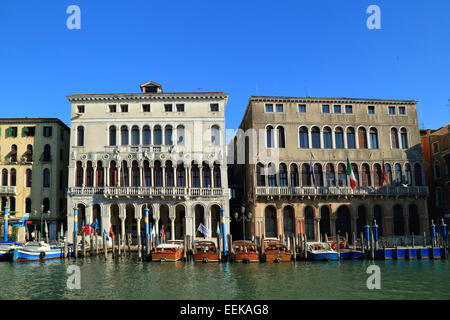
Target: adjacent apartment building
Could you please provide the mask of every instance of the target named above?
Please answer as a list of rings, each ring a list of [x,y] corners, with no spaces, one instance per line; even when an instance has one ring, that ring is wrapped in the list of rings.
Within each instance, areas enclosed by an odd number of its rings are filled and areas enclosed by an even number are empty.
[[[116,234],[132,233],[134,238],[144,233],[144,221],[145,207],[150,209],[150,221],[158,233],[164,229],[165,239],[183,239],[185,235],[202,238],[203,234],[197,231],[201,223],[211,231],[211,236],[215,238],[222,210],[224,210],[226,227],[229,231],[229,195],[225,154],[225,109],[229,95],[222,92],[184,92],[164,93],[160,84],[148,82],[140,86],[142,92],[118,94],[74,94],[68,97],[72,115],[69,172],[68,211],[69,236],[74,230],[74,206],[79,207],[78,224],[80,233],[82,225],[97,220],[100,231],[109,231],[111,226]]]
[[[17,240],[23,242],[26,238],[26,231],[30,237],[32,230],[41,230],[41,221],[47,221],[50,240],[54,239],[62,224],[66,219],[66,208],[65,191],[67,187],[67,175],[68,157],[67,152],[69,145],[69,129],[60,119],[48,118],[2,118],[0,122],[0,159],[1,181],[0,192],[2,213],[7,202],[11,220],[19,219],[25,216],[29,222],[26,228],[9,226],[8,235],[17,234]]]
[[[439,224],[443,217],[448,225],[450,221],[450,205],[449,201],[450,195],[450,151],[449,147],[450,129],[450,124],[437,129],[428,129],[420,131],[421,136],[422,148],[425,164],[426,180],[430,190],[430,195],[428,203],[430,212],[430,219],[434,219],[435,224]]]
[[[319,239],[322,234],[332,235],[348,233],[349,237],[355,232],[359,235],[365,226],[375,219],[382,236],[418,234],[428,231],[428,209],[427,204],[428,188],[425,183],[424,164],[422,155],[416,107],[417,101],[334,98],[311,98],[260,96],[251,96],[244,117],[232,145],[229,147],[230,185],[243,185],[241,201],[247,212],[252,212],[252,220],[247,226],[251,231],[246,236],[276,237],[282,234],[292,234],[305,233],[309,239]],[[358,183],[355,189],[351,189],[347,169],[347,162],[351,167]],[[235,211],[239,210],[239,201],[234,200]],[[390,184],[383,183],[384,172]]]

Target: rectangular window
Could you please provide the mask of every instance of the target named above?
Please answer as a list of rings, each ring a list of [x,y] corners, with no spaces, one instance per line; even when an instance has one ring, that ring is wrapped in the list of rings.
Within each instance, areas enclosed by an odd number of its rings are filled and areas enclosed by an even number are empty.
[[[378,149],[378,147],[377,134],[375,133],[370,133],[371,148],[374,149]]]
[[[35,136],[35,127],[24,127],[23,130],[23,136],[27,137],[31,137]]]
[[[109,105],[109,112],[112,113],[113,113],[117,112],[116,105]]]
[[[276,112],[283,112],[283,104],[277,104],[276,107]]]
[[[47,126],[43,128],[43,136],[46,137],[51,137],[52,135],[52,127],[49,127]]]
[[[334,113],[340,114],[341,112],[341,105],[334,105]]]
[[[184,112],[185,108],[184,110],[184,104],[177,104],[176,106],[177,112]]]
[[[121,108],[121,112],[123,113],[127,113],[128,111],[128,105],[122,105],[120,106]]]
[[[375,114],[375,106],[368,106],[368,114]]]
[[[353,105],[347,105],[346,104],[345,109],[346,114],[351,114],[353,113],[352,106]]]
[[[298,106],[298,112],[301,113],[306,113],[306,106],[305,104],[301,104],[299,105]]]
[[[389,115],[395,115],[395,107],[389,107],[388,110]]]
[[[273,104],[266,104],[265,107],[265,112],[273,112]]]
[[[405,107],[399,107],[399,110],[398,111],[400,115],[405,115],[406,114],[405,109]]]
[[[434,144],[433,142],[433,153],[435,153],[439,152],[439,142],[435,142]]]
[[[330,109],[329,105],[322,105],[322,113],[330,113]]]
[[[80,113],[85,113],[85,106],[83,105],[78,105],[77,108],[77,112]]]
[[[172,112],[172,104],[165,104],[164,107],[164,111],[167,112]]]
[[[144,104],[143,106],[142,104],[143,112],[149,112],[151,111],[150,104]]]
[[[210,111],[213,112],[218,112],[219,110],[219,104],[210,104]]]

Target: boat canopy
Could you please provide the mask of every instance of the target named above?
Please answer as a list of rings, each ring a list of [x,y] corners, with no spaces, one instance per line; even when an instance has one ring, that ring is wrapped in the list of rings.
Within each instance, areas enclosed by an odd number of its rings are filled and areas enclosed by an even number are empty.
[[[182,245],[180,244],[169,244],[165,243],[167,244],[161,244],[157,246],[157,249],[177,249],[182,247]]]

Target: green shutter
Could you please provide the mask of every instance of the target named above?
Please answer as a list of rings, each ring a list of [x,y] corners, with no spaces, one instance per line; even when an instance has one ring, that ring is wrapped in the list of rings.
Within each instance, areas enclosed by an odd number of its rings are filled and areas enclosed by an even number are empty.
[[[23,127],[22,136],[24,137],[28,136],[27,135],[28,128],[27,127]]]

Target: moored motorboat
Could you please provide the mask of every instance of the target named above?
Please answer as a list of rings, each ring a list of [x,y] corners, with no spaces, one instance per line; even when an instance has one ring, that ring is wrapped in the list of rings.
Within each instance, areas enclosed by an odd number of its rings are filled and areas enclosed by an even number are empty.
[[[183,258],[184,250],[184,241],[180,240],[170,240],[165,243],[158,245],[151,254],[151,261],[159,261],[163,262],[164,261],[173,262],[181,260]]]
[[[276,238],[265,238],[263,245],[264,246],[262,256],[262,260],[266,262],[289,262],[292,258],[292,254],[288,251],[287,247],[283,244]]]
[[[210,262],[220,262],[221,260],[220,253],[215,244],[213,241],[199,241],[194,243],[194,262],[201,262],[205,263]]]
[[[337,251],[337,236],[329,236],[328,239],[328,244],[333,250]],[[348,247],[348,242],[345,237],[341,236],[339,236],[339,245],[340,249],[347,249]]]
[[[329,244],[325,242],[308,242],[307,245],[307,256],[308,260],[317,261],[323,261],[338,260],[338,252],[337,252],[331,248]]]
[[[19,243],[15,242],[0,242],[0,261],[11,260],[10,255],[11,255],[10,252],[17,248],[22,247],[23,245]]]
[[[11,260],[15,262],[16,261],[22,262],[29,261],[36,261],[54,259],[58,259],[63,257],[64,247],[58,246],[50,246],[49,244],[42,242],[30,242],[26,243],[23,247],[16,248],[10,251],[11,253]]]
[[[233,257],[233,261],[238,262],[248,263],[253,262],[259,262],[260,258],[260,255],[255,243],[251,242],[251,241],[240,240],[238,241],[234,241],[233,244],[233,250],[234,252]]]

